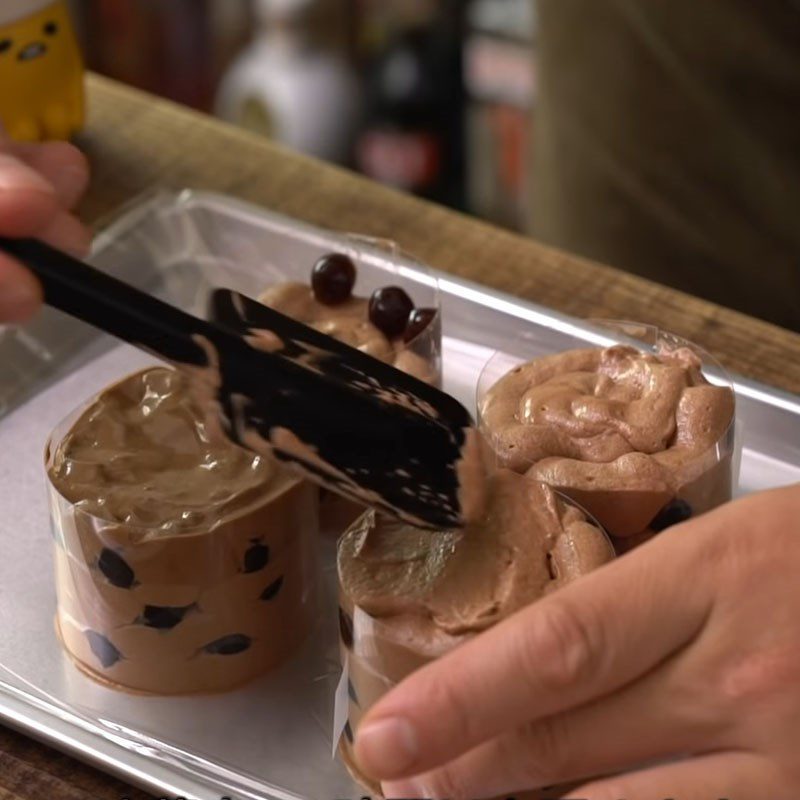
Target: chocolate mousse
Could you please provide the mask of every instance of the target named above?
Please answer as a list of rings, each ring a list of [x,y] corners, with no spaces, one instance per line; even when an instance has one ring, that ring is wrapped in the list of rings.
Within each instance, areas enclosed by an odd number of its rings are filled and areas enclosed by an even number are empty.
[[[486,508],[480,520],[459,531],[428,532],[411,528],[368,512],[342,536],[338,550],[341,648],[349,673],[349,719],[339,750],[353,777],[372,790],[377,790],[356,768],[352,755],[352,738],[363,715],[380,697],[410,673],[525,606],[613,559],[613,548],[603,532],[576,507],[565,502],[553,489],[528,477],[500,469],[488,478]]]
[[[353,295],[357,275],[354,263],[344,254],[331,254],[322,257],[313,268],[310,284],[295,282],[280,283],[266,289],[259,298],[261,303],[354,347],[413,376],[430,383],[438,384],[440,377],[440,331],[438,325],[438,310],[430,308],[417,308],[405,290],[396,286],[378,288],[369,298]]]
[[[374,291],[369,298],[353,295],[357,280],[357,269],[352,259],[341,253],[331,253],[321,257],[313,267],[309,284],[294,282],[279,283],[266,289],[259,297],[260,302],[321,332],[346,343],[427,383],[439,385],[441,381],[441,330],[438,309],[417,306],[402,288],[395,286],[382,287]],[[361,514],[365,507],[323,490],[321,500],[322,530],[336,537]]]
[[[127,378],[101,393],[78,417],[61,439],[50,442],[47,457],[55,547],[58,601],[57,628],[65,649],[85,672],[116,687],[149,693],[170,694],[221,691],[250,680],[285,660],[305,637],[313,620],[314,540],[318,524],[317,488],[293,476],[274,461],[258,457],[215,435],[206,425],[181,372],[154,367]]]
[[[622,345],[612,347],[579,349],[544,357],[514,368],[491,388],[480,404],[481,426],[502,465],[548,483],[583,505],[616,540],[621,551],[667,527],[718,506],[732,497],[731,462],[735,395],[730,387],[711,385],[702,373],[700,356],[687,346],[650,353]]]

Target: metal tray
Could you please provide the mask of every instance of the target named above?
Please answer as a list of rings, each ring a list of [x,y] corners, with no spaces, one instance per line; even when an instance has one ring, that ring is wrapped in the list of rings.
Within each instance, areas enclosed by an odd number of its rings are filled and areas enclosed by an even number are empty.
[[[246,688],[220,696],[169,699],[130,696],[97,685],[78,671],[60,649],[51,624],[55,607],[42,452],[47,436],[64,414],[104,385],[153,359],[85,329],[49,310],[22,337],[7,330],[0,338],[0,389],[4,389],[5,413],[0,422],[0,537],[5,550],[0,569],[0,720],[158,795],[206,800],[257,798],[328,800],[363,795],[332,756],[333,698],[339,676],[332,597],[317,634],[291,663]],[[320,253],[352,244],[352,240],[220,196],[199,193],[161,194],[139,201],[97,238],[93,259],[100,266],[197,312],[208,286],[219,282],[253,294],[281,273],[281,264],[310,265]],[[444,387],[473,409],[476,381],[485,362],[496,349],[525,356],[555,351],[587,342],[604,343],[608,336],[585,323],[442,274],[436,274],[444,313]],[[800,481],[800,398],[736,377],[737,412],[743,446],[740,491],[745,492]],[[387,265],[421,287],[433,285],[431,274],[395,250],[367,245],[359,254],[363,269],[377,280]],[[325,580],[333,593],[332,546],[327,544]]]

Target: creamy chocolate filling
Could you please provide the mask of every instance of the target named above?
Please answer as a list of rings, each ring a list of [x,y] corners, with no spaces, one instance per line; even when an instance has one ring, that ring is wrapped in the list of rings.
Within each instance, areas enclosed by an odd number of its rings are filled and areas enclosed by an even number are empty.
[[[589,509],[613,535],[630,536],[643,531],[664,505],[688,486],[708,477],[708,491],[699,489],[695,493],[710,495],[706,507],[723,497],[724,475],[717,475],[717,466],[730,460],[723,444],[734,417],[734,395],[730,388],[710,384],[702,374],[700,357],[688,347],[652,354],[626,346],[603,349],[579,349],[541,358],[513,369],[493,386],[481,404],[481,424],[502,464],[560,488]],[[624,505],[619,492],[627,494]]]
[[[460,531],[425,532],[388,520],[367,516],[343,536],[339,548],[339,572],[341,591],[354,605],[376,619],[414,614],[446,634],[455,635],[482,630],[559,586],[613,558],[613,550],[601,530],[587,520],[583,512],[563,501],[552,489],[525,476],[503,469],[488,477],[484,514]]]
[[[100,395],[55,448],[49,469],[50,480],[59,493],[79,510],[108,521],[142,528],[147,537],[212,529],[230,515],[264,502],[266,495],[285,486],[289,478],[272,459],[246,451],[211,430],[207,415],[189,391],[190,379],[180,371],[155,367],[130,377]]]
[[[325,334],[333,337],[374,357],[422,380],[432,383],[437,382],[433,367],[421,356],[411,350],[402,338],[390,339],[369,321],[368,299],[352,296],[338,305],[325,305],[316,299],[311,288],[307,284],[290,282],[278,284],[266,290],[259,298],[260,302]]]

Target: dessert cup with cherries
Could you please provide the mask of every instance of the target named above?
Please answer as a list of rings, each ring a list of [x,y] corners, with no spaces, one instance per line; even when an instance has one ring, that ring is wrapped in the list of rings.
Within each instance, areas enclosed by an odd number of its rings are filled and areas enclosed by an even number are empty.
[[[260,302],[428,383],[440,386],[442,373],[441,341],[442,331],[438,284],[421,265],[415,263],[413,272],[398,265],[404,261],[411,264],[409,257],[402,254],[393,243],[351,236],[347,247],[320,257],[315,264],[309,266],[302,280],[279,281],[266,288],[259,297]],[[321,504],[321,530],[336,537],[364,511],[363,506],[323,490]]]
[[[612,560],[615,551],[603,530],[580,509],[546,485],[508,470],[499,470],[488,477],[488,503],[482,518],[462,531],[422,531],[367,512],[345,532],[338,544],[340,654],[348,675],[348,720],[338,746],[341,758],[355,779],[372,792],[381,793],[354,763],[352,745],[359,723],[367,711],[387,692],[409,674],[538,599]]]
[[[78,667],[95,679],[122,690],[165,695],[224,691],[251,680],[286,660],[307,636],[315,616],[315,537],[318,525],[317,488],[295,477],[273,461],[260,458],[212,435],[188,392],[184,376],[174,370],[158,367],[132,375],[101,393],[57,427],[46,449],[58,605],[55,625],[62,644]]]
[[[732,497],[735,397],[729,378],[715,359],[694,344],[656,327],[637,323],[603,321],[595,323],[601,336],[610,335],[609,343],[595,347],[576,342],[575,348],[527,359],[498,352],[487,364],[478,382],[479,426],[494,450],[499,464],[543,481],[575,500],[601,523],[621,553],[669,527],[726,503]]]

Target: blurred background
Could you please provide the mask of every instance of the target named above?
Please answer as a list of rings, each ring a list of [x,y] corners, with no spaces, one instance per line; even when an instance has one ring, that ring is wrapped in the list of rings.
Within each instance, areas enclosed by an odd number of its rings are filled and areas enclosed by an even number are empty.
[[[292,148],[358,170],[372,178],[516,230],[528,230],[530,221],[529,153],[536,98],[535,63],[536,24],[531,0],[168,0],[72,0],[73,10],[90,69],[218,116],[272,138]]]

